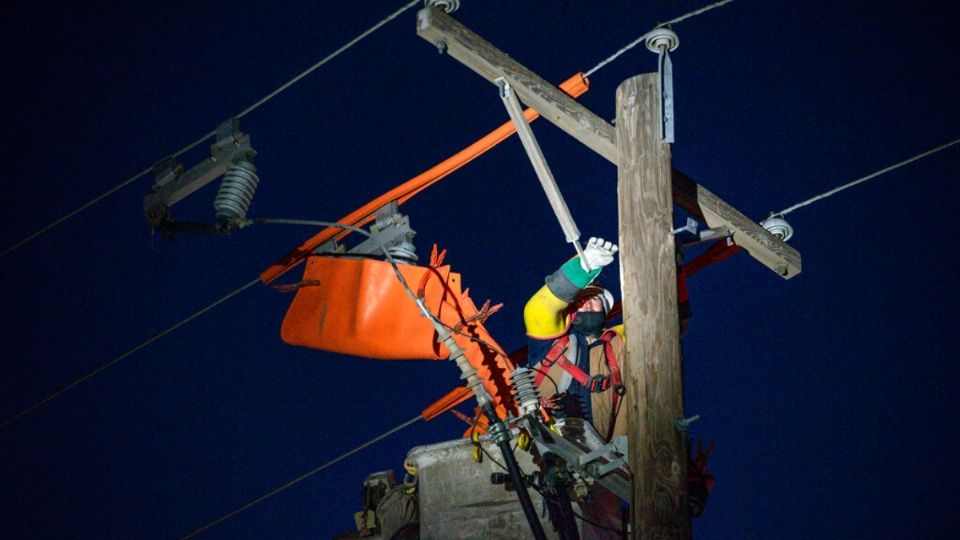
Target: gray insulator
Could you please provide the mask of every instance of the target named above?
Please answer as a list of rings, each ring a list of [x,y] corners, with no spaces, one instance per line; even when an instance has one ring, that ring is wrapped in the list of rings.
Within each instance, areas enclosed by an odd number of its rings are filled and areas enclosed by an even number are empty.
[[[415,246],[411,243],[405,241],[386,248],[387,250],[393,258],[403,262],[407,262],[413,264],[417,262],[418,258],[415,251]]]
[[[250,161],[240,161],[227,169],[214,202],[217,220],[241,220],[245,218],[258,185],[259,181],[255,166]]]
[[[540,395],[535,383],[535,376],[533,371],[527,368],[519,367],[510,376],[513,388],[515,399],[522,415],[533,413],[539,410],[540,402]]]
[[[790,224],[780,216],[772,215],[761,222],[760,225],[777,238],[785,242],[789,240],[793,235],[794,230]]]
[[[436,7],[442,10],[447,13],[451,13],[455,11],[459,8],[460,4],[460,0],[425,0],[424,4],[428,7]]]

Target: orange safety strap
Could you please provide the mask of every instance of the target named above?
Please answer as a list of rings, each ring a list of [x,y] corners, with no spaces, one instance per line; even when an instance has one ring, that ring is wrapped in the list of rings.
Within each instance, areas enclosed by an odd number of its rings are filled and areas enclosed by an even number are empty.
[[[510,120],[459,152],[417,176],[381,195],[355,211],[337,221],[341,224],[360,227],[374,219],[376,211],[392,201],[402,204],[418,193],[442,179],[478,157],[515,133],[515,125]],[[328,227],[312,237],[261,273],[260,279],[264,284],[269,283],[300,263],[316,248],[328,241],[341,239],[351,232],[335,227]],[[589,89],[589,81],[580,72],[560,84],[559,88],[572,97],[577,98]],[[539,117],[539,113],[532,109],[526,109],[524,115],[528,122],[532,122]]]

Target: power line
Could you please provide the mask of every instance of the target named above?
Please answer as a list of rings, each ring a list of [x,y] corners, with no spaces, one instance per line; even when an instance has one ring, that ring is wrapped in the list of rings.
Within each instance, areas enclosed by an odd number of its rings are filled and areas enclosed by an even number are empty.
[[[412,0],[406,4],[313,65],[239,113],[236,117],[241,118],[260,107],[268,101],[342,53],[383,26],[420,2],[420,0]],[[3,257],[47,232],[106,198],[121,190],[152,171],[152,167],[148,167],[117,185],[92,199],[84,204],[24,238],[0,252],[0,257]],[[169,156],[175,158],[191,150],[216,134],[216,130],[213,130]]]
[[[103,193],[72,211],[68,213],[16,243],[6,248],[0,253],[0,257],[4,256],[45,233],[97,203],[124,188],[135,181],[151,172],[152,167],[148,167],[135,175],[125,180],[116,186]],[[216,131],[214,130],[172,154],[171,157],[175,158],[191,150],[209,138],[215,135]]]
[[[960,138],[950,142],[921,153],[905,160],[843,185],[803,201],[781,211],[771,214],[777,216],[783,216],[795,210],[831,196],[839,192],[911,163],[918,160],[926,157],[960,143]]]
[[[186,324],[210,310],[258,283],[261,279],[257,277],[196,312],[103,365],[97,368],[38,402],[0,423],[1,428],[90,379],[128,357]],[[359,233],[368,237],[373,237],[370,233],[358,227],[332,222],[309,220],[283,219],[257,219],[247,221],[244,226],[255,224],[279,224],[336,227]],[[439,323],[437,319],[420,303],[400,272],[396,262],[388,250],[381,247],[385,256],[391,264],[396,275],[407,293],[423,312],[428,317]]]
[[[421,1],[419,0],[413,0],[408,3],[344,45],[266,96],[237,115],[238,118],[242,118],[294,84],[354,45],[403,13]]]
[[[411,419],[406,421],[362,444],[319,466],[288,482],[228,513],[194,530],[181,538],[185,540],[191,538],[212,527],[275,495],[348,457],[413,424],[422,419],[421,414]]]
[[[594,73],[637,45],[643,42],[650,34],[652,30],[639,37],[599,63],[584,74],[584,77],[587,78]],[[669,25],[678,23],[734,1],[735,0],[722,0],[706,6],[657,25],[653,30]]]
[[[260,279],[255,279],[231,293],[158,334],[33,405],[0,423],[1,428],[86,381],[209,310],[255,284]],[[389,15],[306,70],[239,113],[236,117],[242,117],[257,109],[271,99],[308,75],[417,4],[420,0],[411,0],[401,8]],[[153,167],[149,167],[140,172],[34,233],[0,252],[0,257],[4,256],[57,226],[149,173]],[[663,23],[659,26],[679,22],[733,1],[723,0]],[[634,46],[645,38],[645,34],[590,70],[586,75],[590,75]],[[214,130],[170,155],[175,158],[189,151],[216,134]]]
[[[41,406],[53,400],[73,388],[83,383],[149,345],[165,336],[217,306],[246,290],[259,282],[258,277],[189,316],[156,335],[150,338],[131,349],[90,372],[40,401],[0,423],[0,428],[4,427]]]

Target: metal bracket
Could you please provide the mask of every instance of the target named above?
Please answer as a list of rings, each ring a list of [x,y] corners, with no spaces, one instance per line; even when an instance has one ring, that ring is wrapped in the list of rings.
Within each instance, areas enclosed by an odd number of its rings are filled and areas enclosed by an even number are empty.
[[[678,417],[674,419],[674,424],[678,431],[685,432],[693,422],[700,419],[700,415],[695,415],[687,418]]]
[[[526,429],[542,452],[551,452],[564,461],[573,471],[598,483],[624,500],[630,501],[630,474],[626,463],[616,444],[606,444],[590,423],[578,418],[567,418],[564,422],[561,436],[547,428],[539,419],[526,415],[520,419],[520,424]]]
[[[661,140],[665,143],[674,143],[674,98],[672,68],[669,52],[675,50],[680,42],[676,33],[665,27],[661,27],[649,32],[646,42],[647,48],[658,55],[658,65],[659,85],[661,100]]]
[[[674,95],[673,84],[672,63],[670,59],[669,53],[665,48],[661,51],[658,64],[658,68],[660,83],[661,105],[662,110],[661,119],[661,138],[663,143],[675,143]]]
[[[729,240],[732,236],[729,230],[726,226],[719,227],[708,229],[704,229],[697,232],[695,237],[691,239],[684,239],[680,244],[685,247],[718,240],[725,238]]]
[[[225,173],[228,167],[240,160],[251,160],[256,154],[250,143],[250,136],[239,130],[239,121],[234,117],[219,125],[216,131],[216,141],[211,147],[211,157],[185,171],[183,165],[177,163],[174,157],[168,157],[154,165],[155,182],[150,193],[144,197],[144,210],[146,218],[153,228],[159,228],[161,223],[171,220],[169,210],[173,205]]]
[[[696,234],[698,227],[698,222],[692,218],[688,217],[685,225],[673,230],[672,234],[676,235],[683,232],[688,232],[691,234]]]
[[[392,253],[400,259],[416,262],[417,258],[414,252],[412,241],[416,233],[410,226],[410,217],[399,213],[399,205],[394,201],[377,210],[375,223],[369,228],[372,236],[346,252],[350,254],[363,255],[382,255],[383,248],[392,249]],[[331,252],[330,243],[326,243],[313,251],[316,253]]]

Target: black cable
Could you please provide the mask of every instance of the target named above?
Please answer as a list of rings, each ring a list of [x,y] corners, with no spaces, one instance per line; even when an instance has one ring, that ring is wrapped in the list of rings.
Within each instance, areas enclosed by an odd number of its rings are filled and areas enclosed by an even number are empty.
[[[542,374],[548,379],[549,379],[554,386],[554,387],[559,393],[559,387],[555,380],[548,373],[548,372],[540,368],[534,367],[533,366],[532,370]]]
[[[470,434],[469,438],[470,438],[472,444],[480,449],[483,455],[487,456],[487,458],[506,472],[507,472],[507,468],[502,464],[491,456],[479,441],[475,441],[473,438],[479,419],[479,415],[478,415],[471,427]]]
[[[513,481],[518,498],[535,540],[546,540],[546,536],[527,489],[527,482],[520,469],[515,456],[511,450],[509,439],[501,439],[497,433],[494,439],[499,439],[496,443],[502,454],[506,466]],[[507,429],[505,425],[501,424],[502,420],[498,416],[492,403],[488,402],[482,406],[485,413],[495,426],[499,424],[501,429]]]
[[[624,532],[620,529],[616,529],[602,525],[591,520],[574,511],[571,508],[571,513],[578,519],[584,522],[605,530],[620,533]],[[560,504],[556,501],[548,494],[544,493],[543,489],[533,484],[529,485],[538,492],[548,504],[554,505],[559,508]]]

